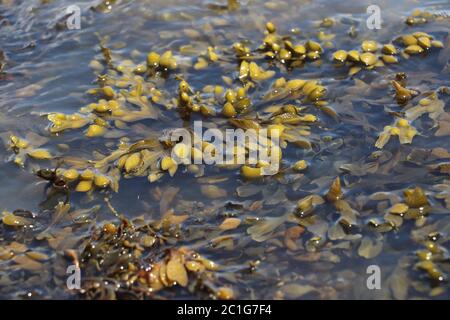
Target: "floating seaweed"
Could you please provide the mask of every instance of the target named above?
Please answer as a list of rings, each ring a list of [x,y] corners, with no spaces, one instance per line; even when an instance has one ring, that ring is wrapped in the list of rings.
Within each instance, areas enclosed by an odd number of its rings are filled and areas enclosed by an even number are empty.
[[[0,172],[7,182],[0,224],[0,264],[0,296],[11,298],[159,299],[182,298],[220,299],[377,298],[398,299],[448,297],[448,254],[450,193],[448,136],[450,131],[446,77],[448,73],[448,18],[424,11],[408,11],[401,17],[386,17],[386,28],[370,34],[349,16],[339,16],[327,9],[314,22],[294,16],[287,3],[268,1],[263,3],[231,0],[223,3],[207,1],[168,9],[155,1],[156,10],[141,10],[141,1],[123,4],[118,1],[100,1],[83,20],[83,27],[99,29],[95,37],[86,37],[92,32],[67,31],[67,37],[81,45],[67,58],[58,57],[61,26],[49,31],[48,43],[40,41],[38,49],[57,54],[51,62],[45,54],[35,63],[36,46],[31,43],[14,52],[7,44],[0,54],[0,79],[9,93],[0,112],[5,157]],[[229,164],[207,163],[203,160],[216,157],[227,141],[222,137],[191,146],[181,139],[171,140],[177,128],[184,128],[193,141],[201,134],[192,128],[197,120],[225,137],[228,130],[268,134],[264,139],[233,147]],[[361,262],[382,264],[386,287],[375,294],[365,289],[367,272],[359,267]],[[82,270],[81,288],[67,290],[67,267],[71,265]],[[254,151],[263,148],[269,156],[276,155],[280,166],[268,174],[269,162],[253,158]],[[0,31],[8,44],[20,41]],[[37,35],[26,31],[27,42]],[[279,146],[273,146],[271,139],[279,139]]]

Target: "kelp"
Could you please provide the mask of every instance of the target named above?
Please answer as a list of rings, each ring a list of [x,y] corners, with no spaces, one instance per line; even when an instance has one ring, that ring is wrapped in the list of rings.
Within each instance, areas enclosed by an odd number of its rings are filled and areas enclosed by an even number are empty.
[[[430,298],[447,296],[448,253],[446,249],[450,223],[445,215],[450,207],[448,151],[444,140],[448,133],[448,90],[442,82],[448,72],[445,59],[448,47],[443,26],[430,14],[412,12],[406,22],[415,27],[402,34],[403,17],[371,36],[347,17],[321,17],[316,21],[294,20],[287,4],[229,1],[225,4],[208,3],[199,10],[196,6],[159,11],[139,10],[135,21],[121,25],[123,32],[101,39],[89,66],[94,73],[91,81],[70,94],[66,85],[46,91],[54,82],[73,76],[68,64],[61,67],[61,75],[29,84],[40,76],[30,72],[17,59],[13,74],[9,59],[1,58],[2,79],[16,83],[12,75],[24,82],[19,89],[13,86],[8,112],[0,113],[6,154],[4,166],[11,160],[23,168],[5,171],[5,180],[18,194],[18,205],[24,193],[29,199],[45,198],[34,212],[15,208],[7,198],[1,220],[0,258],[5,271],[0,273],[0,292],[9,297],[26,297],[13,288],[25,289],[27,297],[62,297],[94,299],[154,299],[193,298],[216,299],[378,298]],[[270,137],[280,139],[280,167],[271,175],[262,174],[268,164],[261,161],[218,165],[192,162],[216,151],[210,141],[194,147],[169,139],[175,127],[186,128],[194,139],[193,122],[202,119],[205,128],[213,128],[223,133],[230,129],[267,131]],[[103,2],[91,13],[95,16],[104,11],[102,24],[137,12],[134,2],[124,12],[114,3]],[[365,287],[367,272],[357,266],[362,262],[380,265],[385,283],[382,290],[370,291]],[[81,288],[69,292],[66,288],[67,264],[82,268]],[[24,112],[30,108],[45,116],[30,124]],[[62,94],[71,100],[61,108],[50,103]],[[20,113],[23,125],[15,127],[7,121]],[[257,145],[249,144],[237,150],[248,156]],[[30,71],[41,71],[42,64],[29,65]],[[272,22],[263,20],[265,10],[270,10]],[[98,19],[82,21],[96,26]],[[69,58],[77,57],[83,46]],[[258,144],[267,147],[268,139]]]
[[[392,136],[398,136],[400,144],[411,144],[415,135],[417,134],[417,130],[405,119],[401,118],[396,121],[394,125],[390,126],[390,125],[384,127],[384,130],[380,134],[375,144],[376,148],[382,149],[389,141]]]

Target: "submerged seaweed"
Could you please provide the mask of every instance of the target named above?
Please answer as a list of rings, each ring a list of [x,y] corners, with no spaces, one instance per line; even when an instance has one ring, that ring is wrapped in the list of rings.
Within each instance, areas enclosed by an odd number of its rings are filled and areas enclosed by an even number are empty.
[[[87,6],[81,31],[65,30],[60,21],[34,33],[31,24],[20,41],[35,40],[19,49],[8,33],[0,30],[5,46],[0,52],[0,85],[7,90],[0,108],[4,161],[0,168],[5,192],[0,225],[0,297],[15,298],[152,299],[189,298],[216,299],[381,298],[448,298],[450,219],[450,122],[448,88],[449,18],[414,8],[416,3],[405,0],[402,17],[387,15],[384,28],[375,33],[365,28],[363,13],[357,13],[351,4],[342,5],[346,17],[315,2],[300,6],[309,12],[301,21],[286,3],[297,5],[297,1],[193,1],[105,1]],[[193,125],[195,119],[223,133],[228,129],[265,130],[280,139],[279,153],[281,165],[273,175],[263,175],[264,161],[215,165],[180,162],[176,159],[195,160],[215,151],[212,142],[190,147],[169,138],[175,128],[187,128],[194,139]],[[383,270],[383,289],[376,292],[366,289],[367,266],[375,264]],[[51,1],[37,5],[41,9],[27,13],[38,26],[61,7]],[[67,287],[68,266],[80,268],[82,275],[80,288]],[[25,2],[15,7],[5,1],[6,19],[22,19]],[[80,45],[68,56],[63,39]],[[233,153],[251,154],[256,145],[249,144]],[[257,142],[268,147],[269,140]]]

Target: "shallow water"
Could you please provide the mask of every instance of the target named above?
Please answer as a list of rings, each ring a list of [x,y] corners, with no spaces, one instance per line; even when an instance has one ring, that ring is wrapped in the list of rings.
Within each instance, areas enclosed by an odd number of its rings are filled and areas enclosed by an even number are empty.
[[[98,7],[99,1],[81,1],[81,30],[67,30],[65,10],[73,1],[25,1],[1,0],[0,5],[0,48],[6,57],[0,79],[0,130],[5,142],[0,148],[0,196],[1,210],[11,211],[22,209],[33,215],[33,228],[0,225],[0,298],[214,298],[220,287],[232,288],[236,298],[247,299],[302,298],[339,299],[450,298],[448,287],[450,230],[450,171],[437,172],[433,166],[449,161],[450,144],[448,96],[450,7],[447,1],[378,1],[383,21],[380,31],[366,28],[367,8],[373,1],[242,1],[239,8],[227,11],[225,1],[112,1],[110,10]],[[290,70],[281,65],[258,60],[258,65],[276,73],[271,79],[257,83],[251,92],[253,118],[271,104],[261,99],[277,78],[317,80],[328,90],[324,99],[337,115],[333,116],[309,102],[295,99],[273,103],[304,106],[319,119],[310,129],[311,150],[289,145],[283,152],[282,168],[288,168],[301,158],[307,161],[308,169],[300,173],[290,171],[271,177],[249,181],[241,177],[238,169],[222,169],[216,166],[204,166],[204,177],[197,177],[181,165],[173,178],[167,174],[152,184],[145,177],[121,176],[119,191],[97,189],[88,194],[70,189],[70,212],[56,219],[54,206],[65,195],[49,196],[48,183],[35,175],[40,168],[71,167],[70,157],[96,160],[98,154],[106,155],[116,150],[120,138],[127,137],[130,143],[163,134],[164,129],[188,127],[195,119],[220,127],[226,122],[221,115],[206,117],[196,114],[186,123],[175,110],[165,108],[177,95],[179,74],[198,92],[208,85],[219,85],[229,88],[239,87],[238,63],[232,49],[233,43],[248,40],[247,45],[254,50],[261,44],[267,21],[273,21],[280,35],[290,35],[295,43],[317,38],[317,31],[335,35],[319,60]],[[114,64],[119,65],[125,58],[141,64],[151,50],[161,53],[171,49],[178,62],[178,68],[165,78],[149,79],[167,96],[166,103],[153,104],[162,113],[158,119],[139,119],[119,128],[113,124],[104,137],[87,138],[84,134],[87,127],[51,134],[46,114],[54,112],[70,114],[99,99],[85,91],[98,87],[97,75],[107,71],[100,49],[100,41],[111,50]],[[190,274],[188,287],[168,286],[154,293],[144,293],[144,285],[130,284],[115,271],[125,264],[115,257],[109,266],[96,269],[86,255],[86,248],[107,221],[119,225],[120,221],[106,203],[105,197],[118,214],[137,223],[159,221],[171,207],[176,215],[188,215],[180,226],[157,231],[167,240],[144,250],[133,262],[141,269],[165,258],[168,250],[186,247],[217,263],[219,269],[200,276]],[[399,58],[400,62],[348,76],[348,67],[336,67],[331,58],[336,49],[358,49],[362,41],[369,39],[385,45],[403,34],[424,31],[443,43],[443,48],[405,58]],[[393,136],[381,151],[374,146],[380,132],[433,91],[444,104],[444,110],[434,119],[427,113],[411,122],[418,132],[411,144],[402,144]],[[394,230],[380,232],[367,225],[371,219],[383,219],[393,203],[403,201],[403,190],[417,186],[423,189],[429,202],[428,214],[416,219],[406,219]],[[342,212],[328,201],[316,207],[311,217],[302,220],[294,214],[297,201],[309,195],[325,196],[333,180],[338,176],[352,213]],[[43,143],[35,146],[46,148],[55,158],[49,161],[27,158],[23,168],[16,165],[8,141],[11,134]],[[432,231],[440,234],[433,258],[444,278],[435,282],[419,266],[417,252],[431,245],[426,238]],[[405,106],[398,106],[390,81],[401,71],[407,74],[406,86],[418,92]],[[82,261],[81,290],[68,290],[66,268],[73,262],[65,256],[73,248]],[[286,220],[257,242],[250,228],[273,218],[285,216]],[[191,67],[211,45],[223,60],[201,71]],[[366,285],[369,265],[378,265],[381,271],[381,290],[369,290]],[[404,21],[416,8],[435,15],[426,23],[409,27]],[[25,251],[36,251],[48,255],[37,265],[18,257],[26,255]],[[241,224],[233,230],[222,231],[217,227],[228,217],[240,218]],[[212,200],[200,187],[213,184],[227,192]],[[336,226],[343,216],[357,216],[347,232]],[[302,225],[305,231],[289,245],[289,228]],[[331,28],[317,27],[326,16],[337,21]],[[320,246],[314,250],[309,248],[310,238],[321,236]],[[80,217],[78,210],[91,208],[99,204],[101,209],[88,211],[87,217]],[[100,72],[92,69],[94,59],[105,67]],[[368,240],[372,241],[367,259],[362,252]],[[192,45],[193,55],[180,52],[186,45]],[[105,291],[90,288],[93,283],[104,284]],[[26,249],[13,249],[14,242],[26,245]],[[352,26],[356,33],[355,38],[347,35]],[[222,76],[233,78],[229,87]],[[330,237],[330,227],[340,235]],[[292,33],[293,28],[300,28],[300,34]],[[437,129],[445,132],[436,136]]]

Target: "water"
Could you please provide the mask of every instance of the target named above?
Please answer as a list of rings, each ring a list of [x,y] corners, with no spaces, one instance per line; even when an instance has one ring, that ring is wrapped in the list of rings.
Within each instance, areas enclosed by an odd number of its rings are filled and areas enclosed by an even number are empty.
[[[426,114],[412,122],[419,133],[410,144],[399,144],[397,137],[392,137],[375,160],[375,141],[383,128],[430,93],[437,91],[445,106],[436,123],[441,131],[448,127],[448,93],[439,89],[448,85],[449,19],[445,14],[450,8],[447,1],[377,1],[383,22],[380,31],[366,28],[366,9],[373,1],[352,2],[334,1],[244,1],[237,10],[227,10],[225,1],[112,1],[111,8],[96,7],[100,1],[81,1],[81,30],[67,30],[65,11],[72,1],[1,1],[0,48],[7,58],[0,79],[0,130],[5,141],[1,148],[0,185],[1,209],[6,211],[25,210],[22,214],[33,221],[34,229],[0,225],[0,254],[0,297],[5,298],[212,298],[221,286],[232,288],[236,298],[304,298],[450,298],[447,280],[434,282],[418,265],[417,251],[426,249],[426,235],[439,231],[438,250],[433,259],[443,275],[448,274],[449,218],[449,171],[438,173],[431,167],[448,160],[449,133],[435,137],[436,125]],[[253,118],[271,104],[261,100],[276,78],[318,79],[327,89],[326,100],[338,116],[333,116],[309,102],[298,100],[285,100],[274,104],[290,103],[307,107],[305,112],[317,115],[319,122],[311,127],[311,150],[306,150],[290,144],[283,151],[283,169],[302,159],[308,161],[308,169],[300,174],[287,171],[283,174],[249,182],[240,176],[239,169],[222,169],[216,166],[204,166],[204,176],[198,178],[181,165],[173,178],[166,173],[158,182],[149,183],[146,177],[121,177],[119,192],[98,189],[88,195],[70,189],[71,211],[56,220],[54,205],[65,198],[64,192],[52,197],[46,182],[35,174],[40,168],[71,167],[73,158],[95,160],[97,152],[106,155],[116,150],[120,137],[127,137],[131,143],[162,134],[164,129],[190,126],[197,119],[214,126],[225,126],[225,119],[219,114],[210,118],[195,114],[188,122],[181,120],[175,109],[165,109],[177,95],[178,81],[174,75],[180,75],[198,92],[207,84],[235,88],[242,84],[237,79],[238,63],[231,48],[234,42],[248,40],[249,48],[256,49],[263,41],[266,21],[273,21],[279,34],[291,35],[294,44],[316,39],[319,30],[336,36],[330,40],[334,48],[325,48],[320,62],[307,62],[302,67],[289,70],[279,64],[271,65],[262,59],[257,60],[259,66],[276,72],[275,77],[257,84],[250,92]],[[104,64],[99,41],[111,50],[115,65],[127,58],[142,64],[148,52],[172,50],[180,66],[166,78],[146,79],[167,95],[163,104],[154,104],[161,113],[160,119],[140,119],[119,128],[111,121],[112,127],[104,137],[87,138],[83,134],[87,127],[51,134],[46,114],[56,112],[70,114],[99,99],[85,92],[98,87],[96,75],[107,70],[92,70],[92,59]],[[188,215],[181,226],[158,231],[167,240],[145,250],[134,262],[138,268],[169,260],[166,249],[190,248],[218,264],[221,268],[198,277],[190,272],[188,289],[174,286],[147,296],[143,293],[145,284],[127,283],[116,271],[123,263],[112,257],[111,266],[94,269],[82,252],[107,221],[119,225],[119,220],[107,206],[105,197],[118,213],[131,220],[159,221],[169,207],[178,215]],[[357,50],[364,39],[384,44],[415,30],[426,32],[444,44],[442,48],[373,70],[363,70],[352,77],[348,76],[348,67],[337,68],[330,59],[336,49]],[[316,207],[312,218],[300,219],[292,214],[261,242],[255,241],[249,229],[259,219],[282,216],[294,212],[297,201],[311,194],[325,195],[336,176],[341,178],[345,197],[355,213],[341,213],[329,202]],[[402,191],[417,186],[425,190],[430,206],[426,219],[407,219],[395,230],[380,232],[368,226],[370,219],[382,219],[391,205],[386,199],[391,195],[403,201]],[[8,141],[11,134],[42,144],[56,159],[49,161],[27,159],[23,169],[16,165]],[[403,108],[396,103],[390,82],[400,71],[407,74],[407,87],[420,92]],[[73,262],[66,257],[68,249],[73,249],[82,260],[82,291],[68,290],[66,268]],[[222,60],[201,71],[191,67],[209,46],[214,47]],[[356,222],[347,233],[334,239],[327,230],[336,225],[341,218],[355,214]],[[381,290],[369,290],[366,286],[368,265],[381,266]],[[411,27],[403,22],[417,8],[437,15],[426,23]],[[381,252],[366,260],[361,253],[362,238],[371,239],[375,247],[382,245]],[[221,231],[217,228],[227,217],[240,218],[241,224],[235,230]],[[23,251],[37,251],[48,255],[34,269]],[[227,194],[211,200],[201,188],[214,184]],[[307,230],[294,241],[296,247],[288,249],[289,236],[300,223]],[[308,240],[321,235],[323,242],[315,252],[308,251]],[[337,22],[332,28],[318,28],[324,17],[332,18]],[[104,292],[88,288],[93,283],[106,281]],[[102,206],[81,219],[79,210],[91,208],[96,205]],[[27,245],[25,250],[13,249],[15,242]],[[227,86],[222,76],[232,77],[233,85]],[[191,44],[193,54],[179,53]],[[353,38],[347,35],[352,26],[358,34]],[[110,283],[121,283],[121,290],[115,290]],[[252,192],[242,197],[243,186]],[[388,193],[386,197],[375,197],[378,192]],[[219,112],[222,106],[215,101],[214,106]],[[290,31],[299,27],[299,34]],[[166,200],[173,192],[173,200]]]

